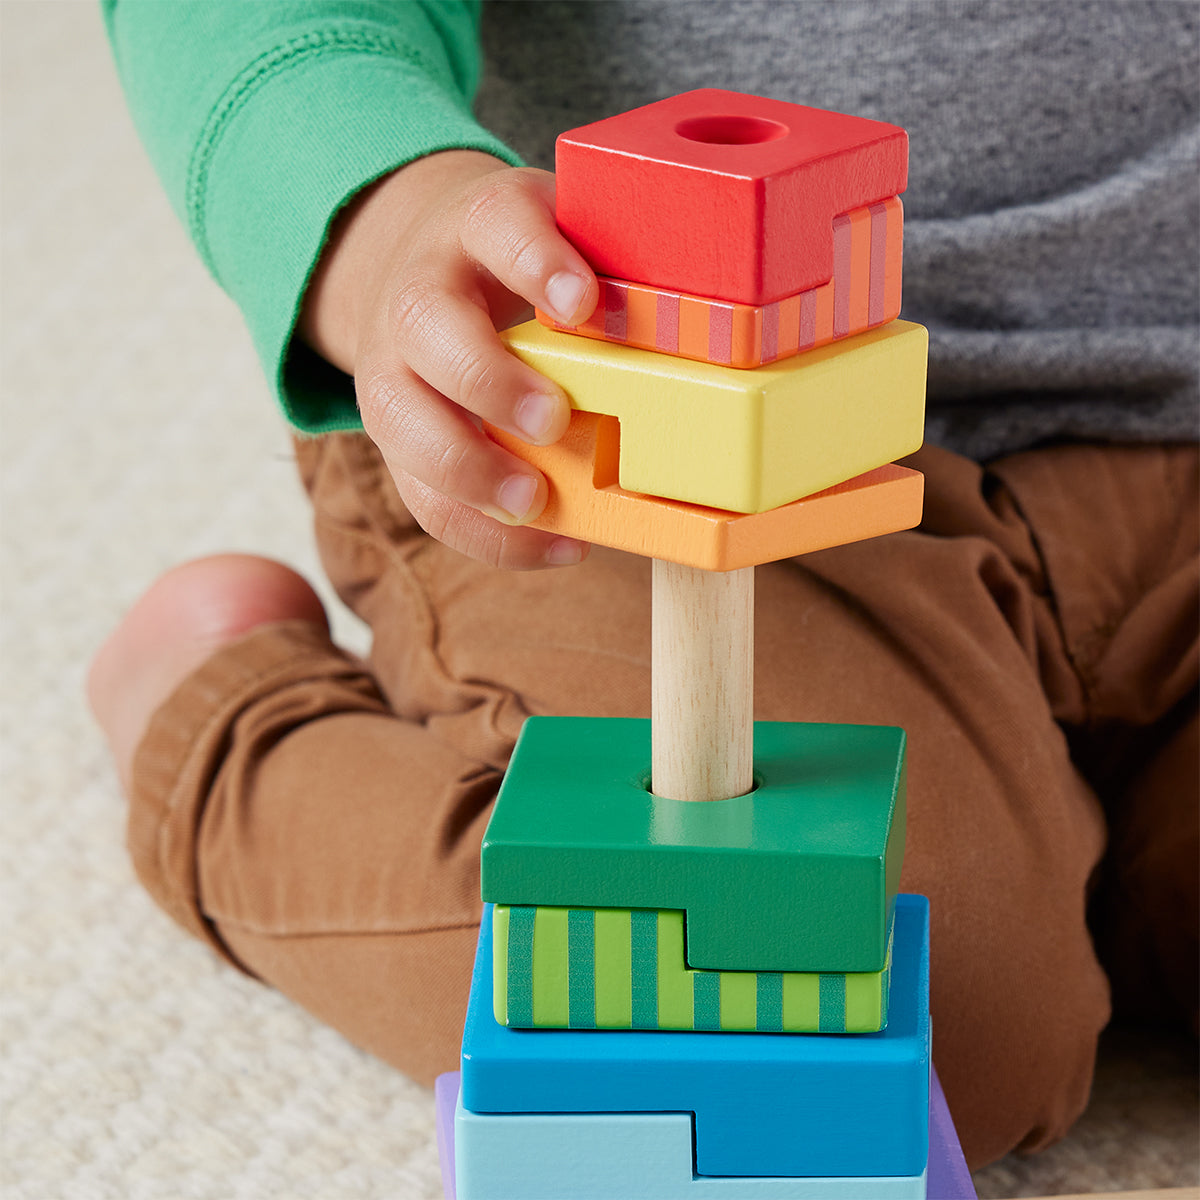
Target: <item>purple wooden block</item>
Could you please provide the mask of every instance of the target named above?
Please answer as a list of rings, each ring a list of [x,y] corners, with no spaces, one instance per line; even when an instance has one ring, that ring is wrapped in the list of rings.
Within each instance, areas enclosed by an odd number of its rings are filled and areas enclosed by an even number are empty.
[[[928,1164],[927,1187],[927,1200],[976,1200],[976,1194],[936,1070],[932,1070],[930,1097],[930,1155]]]
[[[933,1070],[930,1093],[930,1148],[928,1164],[927,1190],[928,1200],[976,1200],[976,1193],[971,1180],[937,1074]],[[435,1087],[439,1156],[446,1200],[456,1200],[454,1172],[454,1115],[459,1089],[460,1072],[450,1072],[438,1077]]]
[[[456,1200],[454,1137],[455,1113],[460,1084],[460,1071],[441,1074],[435,1081],[436,1126],[438,1150],[445,1200]]]

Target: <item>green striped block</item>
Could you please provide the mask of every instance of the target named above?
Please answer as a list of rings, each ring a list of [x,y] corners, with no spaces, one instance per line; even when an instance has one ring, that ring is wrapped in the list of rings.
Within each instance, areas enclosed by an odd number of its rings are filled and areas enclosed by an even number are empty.
[[[496,904],[493,909],[495,1018],[501,1024],[519,1028],[644,1029],[827,1033],[876,1033],[886,1025],[893,935],[890,928],[884,970],[864,973],[796,973],[701,970],[686,966],[684,912],[637,909],[590,909]]]

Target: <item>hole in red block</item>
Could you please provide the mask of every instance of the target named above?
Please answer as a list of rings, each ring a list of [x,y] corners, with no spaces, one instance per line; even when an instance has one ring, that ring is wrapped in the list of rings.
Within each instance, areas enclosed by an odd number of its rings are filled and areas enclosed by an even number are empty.
[[[685,139],[708,144],[737,145],[758,144],[777,140],[786,136],[789,131],[787,126],[778,122],[760,117],[730,115],[711,115],[686,119],[676,126],[676,132]]]

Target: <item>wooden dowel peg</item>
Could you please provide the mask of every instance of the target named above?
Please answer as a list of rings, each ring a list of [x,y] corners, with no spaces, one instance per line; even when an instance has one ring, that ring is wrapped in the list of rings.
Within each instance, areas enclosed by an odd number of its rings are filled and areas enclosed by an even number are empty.
[[[753,643],[754,567],[719,573],[656,559],[653,565],[652,636],[652,791],[663,798],[696,801],[721,800],[748,793],[753,787]]]

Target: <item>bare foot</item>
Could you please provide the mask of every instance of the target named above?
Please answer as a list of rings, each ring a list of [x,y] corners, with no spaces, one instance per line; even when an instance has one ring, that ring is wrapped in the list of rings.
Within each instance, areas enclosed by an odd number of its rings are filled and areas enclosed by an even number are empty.
[[[153,712],[187,676],[219,648],[263,624],[292,619],[308,620],[326,629],[329,625],[321,601],[304,578],[280,563],[251,555],[226,554],[191,561],[166,572],[140,597],[100,648],[90,667],[87,683],[88,700],[109,744],[123,786],[127,789],[134,752]]]

